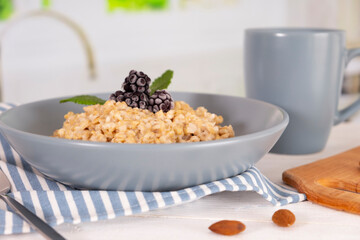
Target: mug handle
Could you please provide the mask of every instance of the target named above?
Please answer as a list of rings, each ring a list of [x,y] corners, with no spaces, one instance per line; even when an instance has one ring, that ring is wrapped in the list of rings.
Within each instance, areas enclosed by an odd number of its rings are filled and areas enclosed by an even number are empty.
[[[335,116],[334,125],[336,125],[347,119],[353,115],[354,113],[360,109],[360,98],[353,103],[349,106],[339,111],[337,109]],[[347,55],[345,67],[346,67],[351,60],[358,56],[360,56],[360,48],[353,48],[355,49],[351,49],[347,50]]]

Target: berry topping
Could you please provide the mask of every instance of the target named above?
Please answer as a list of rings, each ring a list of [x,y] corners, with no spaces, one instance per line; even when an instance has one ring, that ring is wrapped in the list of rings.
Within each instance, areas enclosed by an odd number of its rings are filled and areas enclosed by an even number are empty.
[[[145,92],[149,93],[149,87],[151,80],[147,75],[140,71],[141,72],[138,72],[134,70],[132,70],[131,72],[130,70],[129,76],[125,78],[125,80],[123,84],[123,89],[127,92]]]
[[[155,113],[158,111],[162,110],[163,112],[167,112],[172,109],[174,108],[174,102],[170,94],[165,90],[157,90],[151,97],[150,95],[148,110],[149,110]]]
[[[172,76],[172,71],[168,70],[166,73],[170,76],[163,75],[155,81],[157,86],[151,86],[153,90],[154,94],[150,96],[150,86],[151,79],[144,73],[140,71],[131,70],[125,80],[122,86],[124,91],[119,90],[114,93],[110,95],[109,99],[119,102],[120,101],[124,101],[130,107],[143,109],[147,109],[155,113],[161,110],[164,112],[166,112],[174,108],[174,102],[171,96],[167,91],[163,90],[155,90],[158,89],[162,89],[168,85]]]
[[[132,107],[136,107],[142,109],[147,109],[148,105],[148,99],[149,99],[148,95],[144,93],[134,92],[130,92],[116,91],[115,93],[111,94],[110,99],[111,100],[117,101],[122,101],[126,102],[128,106]]]

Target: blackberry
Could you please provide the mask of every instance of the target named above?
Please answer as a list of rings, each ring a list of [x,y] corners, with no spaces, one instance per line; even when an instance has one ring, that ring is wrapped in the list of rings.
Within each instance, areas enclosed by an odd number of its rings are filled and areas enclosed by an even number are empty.
[[[148,104],[148,110],[153,112],[155,113],[161,110],[164,112],[168,112],[170,110],[174,108],[174,102],[170,94],[165,90],[157,90],[154,94],[150,96]]]
[[[116,91],[116,92],[111,94],[109,98],[111,100],[113,100],[117,102],[118,101],[123,101],[124,97],[124,92],[120,90]]]
[[[147,109],[152,112],[155,113],[161,110],[164,112],[168,112],[170,110],[174,108],[174,102],[171,96],[167,91],[163,90],[158,90],[151,96],[149,96],[150,92],[150,85],[151,79],[147,75],[140,71],[131,70],[126,78],[122,86],[124,91],[119,90],[114,93],[110,95],[109,99],[119,102],[120,101],[124,101],[130,107],[143,109]]]
[[[119,90],[114,93],[110,95],[110,100],[121,101],[126,102],[129,107],[136,107],[142,109],[147,109],[148,105],[149,95],[149,91],[150,93],[149,87],[151,80],[147,75],[140,71],[132,70],[126,78],[122,86],[124,91]]]
[[[111,93],[110,100],[118,101],[116,102],[122,101],[126,102],[126,104],[130,107],[143,109],[147,109],[148,107],[149,96],[145,93],[133,92],[126,92],[119,90],[112,94]]]
[[[151,80],[147,75],[140,71],[131,70],[127,78],[125,78],[123,85],[123,89],[127,92],[132,92],[147,93],[147,95],[150,91],[149,87],[150,85]]]

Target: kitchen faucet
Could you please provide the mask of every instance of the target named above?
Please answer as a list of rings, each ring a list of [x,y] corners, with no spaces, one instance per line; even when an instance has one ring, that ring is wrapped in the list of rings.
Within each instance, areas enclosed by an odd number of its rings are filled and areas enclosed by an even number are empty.
[[[84,47],[87,58],[88,68],[91,79],[95,79],[96,75],[95,62],[94,57],[93,50],[88,39],[86,35],[80,26],[76,23],[64,15],[59,13],[52,10],[47,9],[45,10],[36,10],[28,12],[24,14],[13,17],[4,27],[3,31],[0,34],[0,102],[3,101],[3,85],[2,62],[2,41],[8,30],[18,23],[29,18],[40,16],[49,17],[59,21],[66,25],[71,29],[77,34],[81,41]]]

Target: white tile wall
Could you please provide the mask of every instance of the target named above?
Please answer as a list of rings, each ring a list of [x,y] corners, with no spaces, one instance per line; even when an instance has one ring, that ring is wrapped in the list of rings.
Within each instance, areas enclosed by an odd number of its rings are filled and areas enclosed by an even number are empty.
[[[103,91],[112,91],[118,89],[129,70],[134,68],[145,71],[152,77],[156,77],[169,68],[174,70],[175,74],[171,89],[175,90],[219,93],[237,95],[243,95],[242,46],[243,30],[248,27],[284,25],[285,0],[278,0],[274,2],[245,0],[233,1],[233,5],[209,9],[193,8],[187,10],[176,8],[174,2],[170,10],[164,12],[120,13],[107,14],[104,0],[76,0],[53,0],[53,9],[66,15],[83,27],[92,43],[96,57],[99,77],[94,81],[90,81],[86,70],[85,55],[77,37],[62,24],[51,19],[42,17],[27,20],[18,24],[8,31],[2,42],[3,63],[4,95],[6,101],[16,101],[21,103],[56,96]],[[18,0],[17,4],[23,13],[37,5],[37,1],[33,1],[33,5]]]
[[[180,8],[177,0],[173,0],[169,11],[133,13],[120,12],[108,14],[106,9],[105,0],[52,0],[53,4],[51,9],[64,14],[78,23],[86,32],[92,44],[96,56],[98,75],[95,81],[90,81],[87,71],[84,51],[77,37],[61,23],[49,18],[41,17],[30,19],[20,23],[9,30],[0,43],[2,56],[2,72],[4,95],[5,101],[22,103],[50,97],[117,90],[130,69],[142,70],[154,78],[167,69],[172,69],[175,73],[171,90],[207,92],[244,96],[242,53],[244,28],[258,27],[301,26],[311,26],[308,15],[294,14],[304,5],[309,4],[310,0],[295,0],[290,2],[285,0],[232,0],[228,5],[212,8],[195,7],[187,9]],[[331,27],[336,0],[330,0],[322,5],[332,8],[327,13],[320,10],[323,21],[316,18],[316,26]],[[18,14],[38,8],[40,0],[16,0]],[[3,29],[6,23],[0,23],[0,33]],[[316,15],[316,9],[311,13]]]

